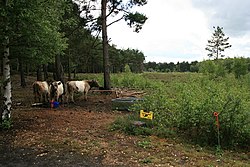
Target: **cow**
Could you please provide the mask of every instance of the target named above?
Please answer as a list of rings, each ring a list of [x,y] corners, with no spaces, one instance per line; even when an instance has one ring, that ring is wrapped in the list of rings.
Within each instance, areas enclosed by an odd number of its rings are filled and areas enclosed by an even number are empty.
[[[37,98],[39,102],[48,102],[49,100],[49,95],[50,97],[49,90],[49,85],[47,81],[36,81],[32,84],[34,97],[35,102],[37,102]]]
[[[74,98],[73,100],[74,92],[80,92],[84,94],[84,98],[85,102],[87,100],[87,96],[88,92],[92,87],[96,87],[99,88],[99,85],[97,81],[95,80],[84,80],[80,81],[68,81],[66,84],[66,94],[67,102],[69,102],[69,95],[71,98],[71,102],[75,103],[74,102]]]
[[[53,81],[49,86],[50,101],[55,101],[59,102],[59,98],[61,101],[62,102],[63,102],[63,98],[62,97],[64,94],[64,85],[62,81]]]

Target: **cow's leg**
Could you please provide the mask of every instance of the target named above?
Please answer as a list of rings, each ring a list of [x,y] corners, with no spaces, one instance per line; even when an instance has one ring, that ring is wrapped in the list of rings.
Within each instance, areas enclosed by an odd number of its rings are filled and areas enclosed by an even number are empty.
[[[48,102],[47,101],[47,94],[45,92],[44,97],[44,103]]]
[[[34,101],[36,104],[37,100],[37,95],[38,94],[34,93]]]
[[[72,97],[70,97],[71,95],[71,93],[70,92],[66,92],[66,96],[65,94],[67,103],[70,103],[70,99],[68,99]]]
[[[74,104],[75,103],[73,98],[74,94],[75,93],[71,93],[71,100]]]
[[[68,91],[65,96],[66,96],[66,102],[69,103],[69,102],[68,99],[69,101],[69,96]]]
[[[39,97],[38,101],[39,99],[39,104],[41,102],[43,95],[41,94],[39,94],[38,99]]]
[[[50,96],[48,92],[47,95],[46,102],[50,103],[51,99],[50,101]]]
[[[63,102],[63,98],[61,94],[59,97],[60,102],[62,103]]]
[[[84,100],[87,101],[87,92],[88,94],[87,90],[85,93],[84,91]]]
[[[62,96],[58,95],[56,97],[56,101],[59,102],[59,99],[61,103],[62,101]]]

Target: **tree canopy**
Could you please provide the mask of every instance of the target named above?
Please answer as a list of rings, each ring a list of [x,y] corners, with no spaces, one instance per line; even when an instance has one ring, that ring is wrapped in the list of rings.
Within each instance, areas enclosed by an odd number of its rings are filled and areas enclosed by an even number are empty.
[[[0,31],[1,31],[0,39],[4,39],[2,37],[8,35],[10,40],[10,46],[11,58],[21,57],[24,59],[31,59],[35,62],[46,62],[51,61],[54,55],[60,53],[67,47],[66,42],[66,38],[62,37],[65,36],[60,31],[61,18],[64,11],[64,1],[54,0],[49,1],[35,0],[28,3],[24,0],[17,1],[13,1],[9,0],[8,4],[5,8],[1,7],[1,18],[2,22]]]

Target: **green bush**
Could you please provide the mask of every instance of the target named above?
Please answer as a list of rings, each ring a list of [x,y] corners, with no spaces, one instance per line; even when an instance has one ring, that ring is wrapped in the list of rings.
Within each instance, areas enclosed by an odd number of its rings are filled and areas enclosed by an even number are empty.
[[[11,119],[7,119],[3,120],[0,124],[0,129],[6,130],[10,129],[13,125],[13,123]]]
[[[211,78],[225,77],[227,73],[225,65],[224,66],[223,61],[219,60],[215,61],[209,60],[201,62],[198,64],[199,70],[199,72],[206,74]]]
[[[242,76],[246,75],[248,71],[248,65],[246,61],[246,59],[242,58],[235,58],[233,64],[233,71],[236,78],[240,78]]]
[[[247,143],[250,136],[249,130],[250,126],[249,121],[249,95],[248,91],[249,88],[241,84],[232,78],[226,78],[220,82],[205,78],[200,81],[196,81],[186,84],[181,84],[181,91],[177,94],[176,103],[178,107],[177,117],[178,129],[184,132],[195,141],[201,144],[217,144],[217,130],[215,124],[215,118],[213,115],[214,112],[219,112],[220,130],[220,139],[222,145],[227,146],[243,145]]]
[[[138,111],[141,109],[154,112],[154,118],[152,121],[148,131],[140,129],[145,134],[152,134],[164,137],[168,137],[176,134],[182,136],[202,145],[217,145],[217,136],[216,119],[213,114],[215,112],[219,112],[220,130],[220,141],[222,146],[249,146],[250,130],[250,116],[249,107],[250,109],[249,77],[238,80],[233,77],[229,76],[219,79],[213,80],[208,76],[199,77],[196,78],[192,77],[184,82],[176,82],[174,81],[165,83],[158,81],[153,84],[149,81],[148,87],[154,86],[154,89],[148,89],[148,94],[144,97],[144,101],[140,102],[133,106],[132,111]],[[138,134],[138,129],[127,125],[127,129],[121,126],[123,129],[131,134]],[[133,118],[126,118],[129,120],[138,120],[139,118],[134,116]]]

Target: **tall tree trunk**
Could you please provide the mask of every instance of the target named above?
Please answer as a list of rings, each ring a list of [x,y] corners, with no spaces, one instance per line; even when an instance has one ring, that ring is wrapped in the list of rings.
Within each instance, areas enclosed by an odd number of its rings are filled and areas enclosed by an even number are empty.
[[[61,63],[61,59],[60,55],[56,55],[55,60],[55,79],[54,77],[55,80],[64,82],[64,72],[63,67]]]
[[[76,69],[74,69],[74,78],[76,78]]]
[[[22,58],[18,58],[20,74],[21,83],[21,87],[25,88],[26,86],[25,76],[24,73],[23,62]]]
[[[26,75],[29,76],[30,74],[30,66],[27,62],[26,64]]]
[[[3,60],[2,58],[0,62],[1,66],[0,64],[1,67],[0,72],[0,76],[3,76]]]
[[[16,66],[16,71],[18,72],[20,68],[19,65],[19,61],[18,63],[19,60],[17,58],[15,62]]]
[[[38,65],[37,68],[37,81],[42,81],[42,76],[41,65]]]
[[[48,78],[48,64],[43,64],[43,68],[44,76],[44,80],[47,80]]]
[[[110,82],[110,77],[109,60],[108,48],[107,31],[107,23],[106,25],[107,17],[106,11],[107,5],[107,0],[102,0],[102,7],[101,11],[102,23],[102,28],[103,50],[103,60],[104,76],[104,89],[109,90],[111,89]]]
[[[7,120],[11,117],[11,107],[12,103],[11,98],[12,98],[11,87],[10,67],[9,52],[9,37],[5,37],[4,46],[3,64],[3,85],[2,83],[3,89],[3,101],[1,109],[2,121]],[[7,4],[7,1],[6,2]]]
[[[70,62],[70,53],[68,56],[68,61],[67,59],[68,63],[67,61],[68,65],[68,80],[71,80],[71,75]]]

